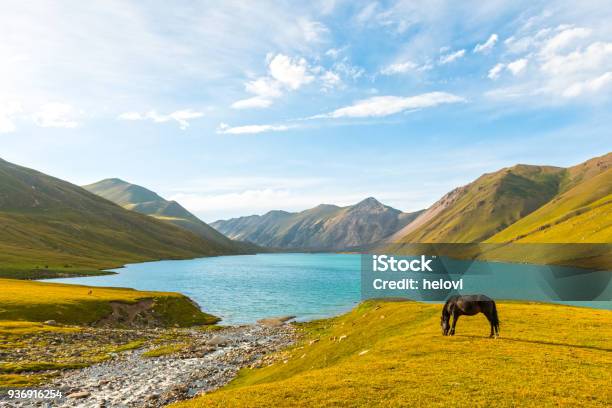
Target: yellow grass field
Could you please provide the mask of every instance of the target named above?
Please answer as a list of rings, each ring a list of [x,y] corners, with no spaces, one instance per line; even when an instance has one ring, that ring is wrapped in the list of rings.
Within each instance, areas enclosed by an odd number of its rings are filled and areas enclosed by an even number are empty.
[[[439,325],[440,306],[413,302],[367,302],[346,315],[300,325],[305,338],[297,345],[278,355],[277,361],[268,367],[245,370],[227,387],[196,399],[176,404],[173,408],[200,407],[428,407],[467,406],[472,407],[605,407],[612,401],[612,311],[554,305],[501,302],[498,306],[501,322],[501,339],[488,339],[489,328],[484,315],[460,318],[455,337],[441,337]]]
[[[112,312],[110,302],[132,304],[144,299],[152,299],[154,303],[153,311],[164,325],[190,326],[194,325],[215,323],[218,319],[201,311],[187,298],[179,293],[165,292],[150,292],[121,288],[106,288],[6,279],[0,279],[0,320],[14,320],[40,322],[48,320],[55,320],[60,323],[69,324],[91,324],[108,315]]]

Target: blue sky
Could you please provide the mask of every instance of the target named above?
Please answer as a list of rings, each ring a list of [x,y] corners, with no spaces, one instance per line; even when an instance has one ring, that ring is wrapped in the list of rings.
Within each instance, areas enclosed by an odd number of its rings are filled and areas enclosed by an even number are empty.
[[[390,1],[366,2],[337,0],[308,2],[224,1],[181,2],[170,7],[164,2],[88,1],[4,1],[0,18],[0,130],[1,158],[80,184],[115,176],[147,187],[181,203],[206,221],[279,209],[300,210],[322,203],[351,204],[371,195],[396,208],[409,211],[427,207],[451,189],[488,172],[517,163],[571,165],[611,150],[612,104],[612,7],[609,1]]]

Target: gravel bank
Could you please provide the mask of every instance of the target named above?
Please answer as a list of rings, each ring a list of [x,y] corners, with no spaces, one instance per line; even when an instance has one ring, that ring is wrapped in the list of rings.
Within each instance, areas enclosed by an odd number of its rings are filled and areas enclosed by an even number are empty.
[[[294,330],[291,325],[254,325],[230,327],[214,332],[203,332],[199,330],[187,330],[188,345],[180,352],[169,356],[153,357],[142,356],[148,349],[137,350],[120,353],[108,361],[82,369],[67,371],[43,388],[61,388],[64,392],[64,397],[51,402],[35,401],[11,402],[7,407],[158,407],[221,387],[232,379],[240,368],[259,364],[266,353],[279,350],[291,344],[295,338]]]

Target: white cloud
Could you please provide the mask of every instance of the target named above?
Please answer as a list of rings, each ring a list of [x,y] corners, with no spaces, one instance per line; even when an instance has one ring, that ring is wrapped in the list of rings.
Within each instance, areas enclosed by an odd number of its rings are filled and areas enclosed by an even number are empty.
[[[597,94],[604,94],[609,88],[612,59],[612,42],[601,41],[608,34],[600,29],[566,24],[559,24],[555,26],[539,27],[532,25],[526,30],[518,30],[516,34],[505,41],[509,51],[514,54],[519,54],[519,58],[502,66],[498,64],[489,73],[489,77],[494,79],[500,76],[501,72],[505,69],[521,79],[504,88],[488,91],[487,95],[497,98],[508,99],[517,99],[537,96],[539,104],[562,103],[564,99],[583,97],[595,102]],[[590,39],[597,36],[596,40]]]
[[[22,111],[20,104],[14,102],[10,102],[0,107],[0,133],[8,133],[12,132],[16,130],[15,120],[14,116]]]
[[[489,79],[495,80],[499,78],[503,70],[506,69],[510,71],[514,76],[517,76],[524,72],[528,64],[528,60],[525,58],[521,58],[507,64],[499,63],[490,69],[487,75]]]
[[[274,99],[281,97],[285,90],[295,91],[316,79],[313,72],[304,58],[293,58],[283,54],[268,54],[266,59],[268,64],[268,76],[263,76],[245,83],[245,90],[257,96],[239,100],[230,105],[235,109],[260,108],[266,108],[272,105]],[[328,77],[323,77],[324,82],[332,78]]]
[[[498,78],[505,67],[505,65],[501,63],[498,63],[488,71],[488,78],[494,80]]]
[[[217,133],[224,134],[257,134],[266,132],[279,131],[285,131],[290,129],[296,126],[280,125],[246,125],[242,126],[232,127],[225,123],[221,123],[217,129]]]
[[[273,79],[268,77],[261,77],[257,79],[252,81],[248,81],[245,85],[246,91],[252,93],[261,97],[269,98],[273,98],[280,97],[282,94],[279,83]]]
[[[289,89],[296,90],[304,85],[313,81],[315,77],[310,74],[305,58],[292,58],[286,55],[278,54],[270,60],[269,67],[270,75],[279,82],[289,88]]]
[[[245,83],[245,89],[247,92],[257,95],[254,97],[238,100],[231,105],[232,108],[237,109],[262,108],[266,108],[272,105],[273,99],[282,96],[281,84],[273,78],[267,77],[261,77]]]
[[[552,55],[564,50],[569,46],[591,35],[592,30],[584,27],[574,27],[567,25],[560,25],[556,27],[545,27],[531,33],[512,36],[506,39],[504,43],[510,52],[516,54],[524,53],[532,50],[536,50],[543,55]]]
[[[344,59],[344,61],[335,63],[332,68],[336,72],[341,74],[347,78],[354,80],[358,79],[364,75],[365,71],[364,69],[357,66],[352,65]]]
[[[127,112],[120,114],[117,119],[124,120],[142,120],[146,118],[138,112]]]
[[[590,71],[608,68],[612,63],[612,43],[598,42],[590,44],[585,50],[579,49],[565,55],[555,55],[547,57],[543,62],[541,67],[542,71],[552,75],[568,75],[577,73],[581,71]]]
[[[461,58],[465,55],[465,49],[461,49],[461,50],[444,55],[440,57],[440,64],[445,64],[453,62]]]
[[[239,100],[231,104],[231,108],[236,109],[241,109],[262,108],[266,108],[272,105],[272,100],[257,96],[240,100]]]
[[[323,41],[325,36],[329,33],[329,31],[326,26],[319,22],[318,22],[303,18],[299,18],[297,23],[303,33],[305,40],[312,43],[321,42]]]
[[[489,37],[485,43],[481,44],[477,44],[473,50],[474,53],[486,53],[490,51],[494,47],[498,40],[498,35],[494,33]]]
[[[522,58],[512,62],[507,65],[508,71],[509,69],[512,73],[512,74],[516,76],[520,74],[526,69],[528,63],[528,59]]]
[[[199,93],[200,102],[208,105],[216,102],[229,92],[221,87],[251,68],[268,50],[279,50],[288,55],[311,55],[326,37],[327,28],[318,21],[320,8],[310,4],[261,4],[238,2],[217,2],[208,5],[198,2],[183,3],[169,10],[161,10],[142,3],[78,2],[74,4],[35,4],[17,1],[3,6],[0,19],[0,87],[3,99],[21,101],[28,112],[48,101],[68,101],[80,111],[97,118],[108,115],[111,107],[117,109],[112,116],[139,106],[164,106],[171,97],[178,106],[188,102],[192,89],[208,89],[205,94]],[[101,14],[118,24],[103,24]],[[77,123],[85,119],[77,116]]]
[[[151,120],[156,123],[163,123],[171,121],[175,121],[178,123],[181,130],[186,130],[189,126],[189,121],[195,119],[202,117],[204,114],[200,112],[189,109],[185,109],[172,112],[168,114],[160,114],[153,110],[145,113],[133,112],[129,112],[123,113],[118,116],[118,119],[123,120],[130,120],[134,121],[139,120]]]
[[[580,27],[576,27],[574,28],[570,28],[564,29],[558,34],[548,40],[541,49],[542,54],[547,55],[555,54],[565,49],[577,40],[588,37],[591,33],[591,29]]]
[[[376,2],[372,2],[363,7],[363,9],[356,15],[355,20],[360,24],[364,24],[368,22],[372,17],[374,17],[376,9],[377,9],[378,5]]]
[[[546,80],[542,91],[550,94],[559,95],[570,98],[595,94],[607,90],[610,79],[609,71],[612,66],[612,43],[600,42],[594,42],[583,48],[578,48],[566,54],[543,55],[541,59],[540,72]]]
[[[519,38],[512,36],[504,41],[506,47],[510,53],[519,54],[525,52],[534,46],[535,40],[531,36],[527,36]]]
[[[340,118],[347,117],[352,118],[375,117],[380,117],[392,115],[400,112],[408,110],[432,107],[443,104],[452,103],[465,102],[465,99],[456,95],[444,92],[433,92],[409,97],[387,96],[378,96],[358,101],[352,105],[337,109],[331,113],[313,116],[312,119],[321,118]]]
[[[338,57],[342,51],[342,49],[335,48],[331,48],[325,52],[325,55],[330,57],[334,59],[338,58]]]
[[[609,71],[605,73],[598,77],[584,81],[577,82],[568,87],[564,92],[563,90],[563,96],[570,98],[579,96],[585,93],[590,92],[597,92],[607,87],[612,84],[612,72]]]
[[[320,78],[323,83],[324,90],[325,89],[330,89],[338,87],[342,85],[342,81],[339,75],[336,73],[332,71],[325,71],[325,72]]]
[[[76,128],[78,124],[74,117],[78,114],[71,105],[63,103],[47,103],[40,108],[40,110],[32,115],[33,120],[38,126],[43,127]]]
[[[387,75],[402,74],[414,70],[418,68],[417,64],[411,61],[404,61],[406,62],[401,62],[388,65],[380,71],[382,75]]]

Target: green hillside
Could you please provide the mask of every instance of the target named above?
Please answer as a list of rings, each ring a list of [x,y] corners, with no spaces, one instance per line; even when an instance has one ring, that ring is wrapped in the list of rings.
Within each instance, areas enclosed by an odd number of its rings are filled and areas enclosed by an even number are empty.
[[[143,187],[115,178],[103,180],[83,187],[87,190],[119,205],[129,210],[153,217],[188,230],[222,248],[228,253],[237,253],[252,252],[253,247],[239,242],[233,241],[202,221],[175,201],[166,200],[154,192]]]
[[[554,197],[557,193],[564,174],[564,168],[541,166],[518,165],[484,175],[473,182],[448,194],[430,208],[421,217],[428,218],[428,222],[418,225],[409,224],[401,234],[400,242],[481,242],[534,211]],[[429,213],[436,213],[432,217]]]
[[[489,326],[484,316],[462,317],[457,326],[457,334],[451,338],[440,335],[440,306],[413,302],[378,302],[368,301],[347,314],[336,318],[300,324],[303,339],[295,346],[278,354],[262,368],[244,369],[233,382],[217,391],[172,406],[177,408],[198,407],[320,407],[339,406],[362,407],[488,407],[492,406],[515,407],[607,407],[611,397],[609,384],[612,356],[609,339],[612,334],[612,311],[554,305],[499,302],[498,307],[501,322],[501,338],[493,340],[488,338]]]
[[[122,208],[111,202],[70,183],[46,175],[42,173],[0,160],[0,274],[6,277],[33,278],[74,275],[91,273],[103,268],[117,267],[127,263],[161,259],[186,258],[227,253],[226,248],[172,225]]]
[[[387,241],[397,243],[431,243],[508,242],[512,241],[529,242],[575,243],[580,242],[612,242],[612,236],[609,226],[612,221],[609,209],[612,187],[612,152],[569,168],[545,166],[519,165],[483,175],[473,182],[450,192]]]
[[[232,238],[249,241],[262,246],[290,249],[323,250],[343,250],[362,246],[382,240],[415,219],[419,213],[405,213],[385,205],[371,197],[351,206],[341,207],[333,205],[322,204],[310,209],[295,213],[283,211],[272,211],[262,216],[255,215],[213,222],[212,226]]]
[[[558,196],[532,213],[490,238],[487,242],[522,242],[585,243],[612,243],[612,153],[608,155],[593,159],[575,167],[569,168],[562,183],[563,188]]]
[[[381,246],[383,250],[398,253],[413,253],[418,243],[484,243],[488,245],[467,247],[447,245],[438,249],[448,256],[463,258],[475,258],[501,261],[554,264],[607,269],[612,265],[611,246],[601,244],[612,244],[612,152],[569,168],[519,165],[482,176],[473,182],[450,192],[411,223],[388,239],[386,244]],[[593,244],[589,245],[524,245],[520,244]]]

